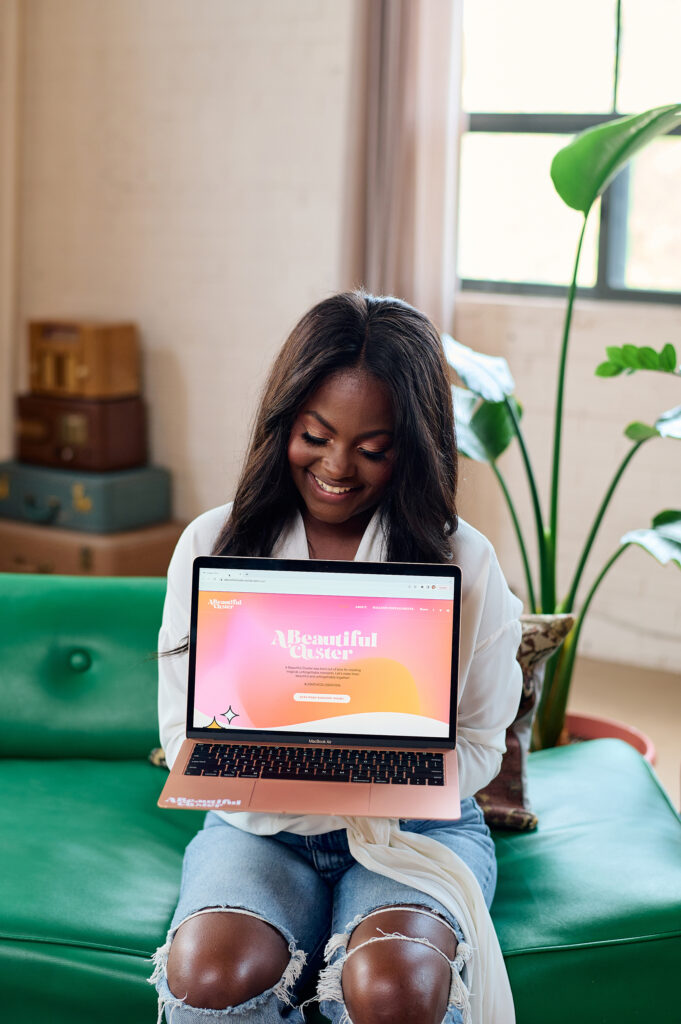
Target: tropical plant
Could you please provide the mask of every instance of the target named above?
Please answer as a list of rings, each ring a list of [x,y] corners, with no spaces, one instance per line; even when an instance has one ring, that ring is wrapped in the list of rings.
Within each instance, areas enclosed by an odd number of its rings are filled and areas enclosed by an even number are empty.
[[[654,437],[681,439],[681,405],[660,415],[654,424],[630,423],[623,432],[632,444],[605,491],[565,595],[559,596],[556,576],[559,533],[558,513],[565,376],[579,261],[589,212],[605,188],[632,157],[654,139],[681,124],[681,103],[608,122],[585,131],[557,153],[551,165],[552,180],[561,200],[584,215],[569,289],[558,366],[548,518],[544,518],[535,475],[521,426],[522,408],[514,394],[515,384],[506,360],[478,353],[444,334],[443,339],[447,358],[463,385],[453,387],[459,451],[465,456],[489,464],[501,488],[510,514],[523,563],[529,608],[535,613],[572,612],[576,622],[561,648],[548,665],[535,722],[533,742],[536,749],[557,744],[562,730],[579,638],[585,616],[606,573],[628,548],[637,544],[663,564],[674,562],[681,567],[681,510],[665,510],[654,517],[649,528],[627,532],[579,602],[585,566],[604,515],[621,478],[636,452]],[[658,353],[648,346],[627,345],[606,348],[607,359],[595,369],[599,377],[610,377],[637,372],[658,372],[681,376],[676,350],[669,343]],[[530,491],[537,545],[536,587],[523,528],[497,460],[513,441],[518,444]]]

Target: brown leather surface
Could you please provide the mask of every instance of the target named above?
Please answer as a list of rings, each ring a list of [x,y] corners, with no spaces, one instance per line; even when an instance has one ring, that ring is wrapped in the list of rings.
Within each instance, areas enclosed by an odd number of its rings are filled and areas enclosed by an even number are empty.
[[[125,469],[144,465],[147,460],[147,436],[145,406],[139,397],[104,399],[59,398],[32,394],[18,396],[16,401],[15,446],[16,456],[20,461],[45,466],[100,471]]]

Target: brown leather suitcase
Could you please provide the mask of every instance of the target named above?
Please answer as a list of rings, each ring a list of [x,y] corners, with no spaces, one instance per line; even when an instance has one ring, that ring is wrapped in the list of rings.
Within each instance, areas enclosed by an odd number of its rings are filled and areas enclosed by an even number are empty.
[[[170,522],[115,534],[101,535],[5,520],[0,522],[0,572],[13,572],[101,576],[164,576],[177,541],[184,527],[182,523]]]
[[[104,398],[138,395],[141,391],[140,354],[137,327],[131,323],[99,323],[91,321],[39,320],[29,322],[30,389],[33,393],[65,397]]]
[[[15,428],[15,453],[20,461],[46,466],[97,471],[124,469],[145,465],[147,459],[146,420],[144,404],[139,397],[108,399],[58,398],[38,395],[17,396]]]

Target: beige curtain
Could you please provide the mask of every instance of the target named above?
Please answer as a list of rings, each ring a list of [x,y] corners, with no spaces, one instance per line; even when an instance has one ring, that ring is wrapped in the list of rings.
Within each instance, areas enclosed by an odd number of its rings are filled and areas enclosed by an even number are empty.
[[[7,458],[13,454],[13,395],[16,384],[16,339],[18,327],[17,300],[17,267],[18,251],[17,206],[19,130],[19,70],[20,62],[21,10],[19,0],[0,0],[0,458]]]
[[[364,223],[364,285],[372,292],[398,295],[425,311],[442,330],[451,330],[454,304],[458,159],[460,126],[461,30],[462,0],[368,0],[368,34],[366,176]]]

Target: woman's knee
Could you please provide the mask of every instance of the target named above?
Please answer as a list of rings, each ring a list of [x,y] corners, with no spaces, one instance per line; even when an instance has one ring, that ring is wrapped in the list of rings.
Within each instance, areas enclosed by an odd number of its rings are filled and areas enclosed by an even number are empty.
[[[400,908],[373,915],[361,922],[355,929],[350,940],[341,980],[344,999],[353,1024],[381,1024],[398,1020],[406,1024],[440,1024],[445,1015],[449,997],[452,968],[448,962],[455,958],[457,946],[456,936],[448,924],[417,911]]]
[[[221,1009],[240,1005],[276,985],[284,973],[291,958],[288,944],[280,932],[263,920],[244,914],[216,909],[215,913],[203,913],[187,919],[177,929],[168,954],[167,974],[168,986],[172,994],[192,1006],[210,1009]]]

